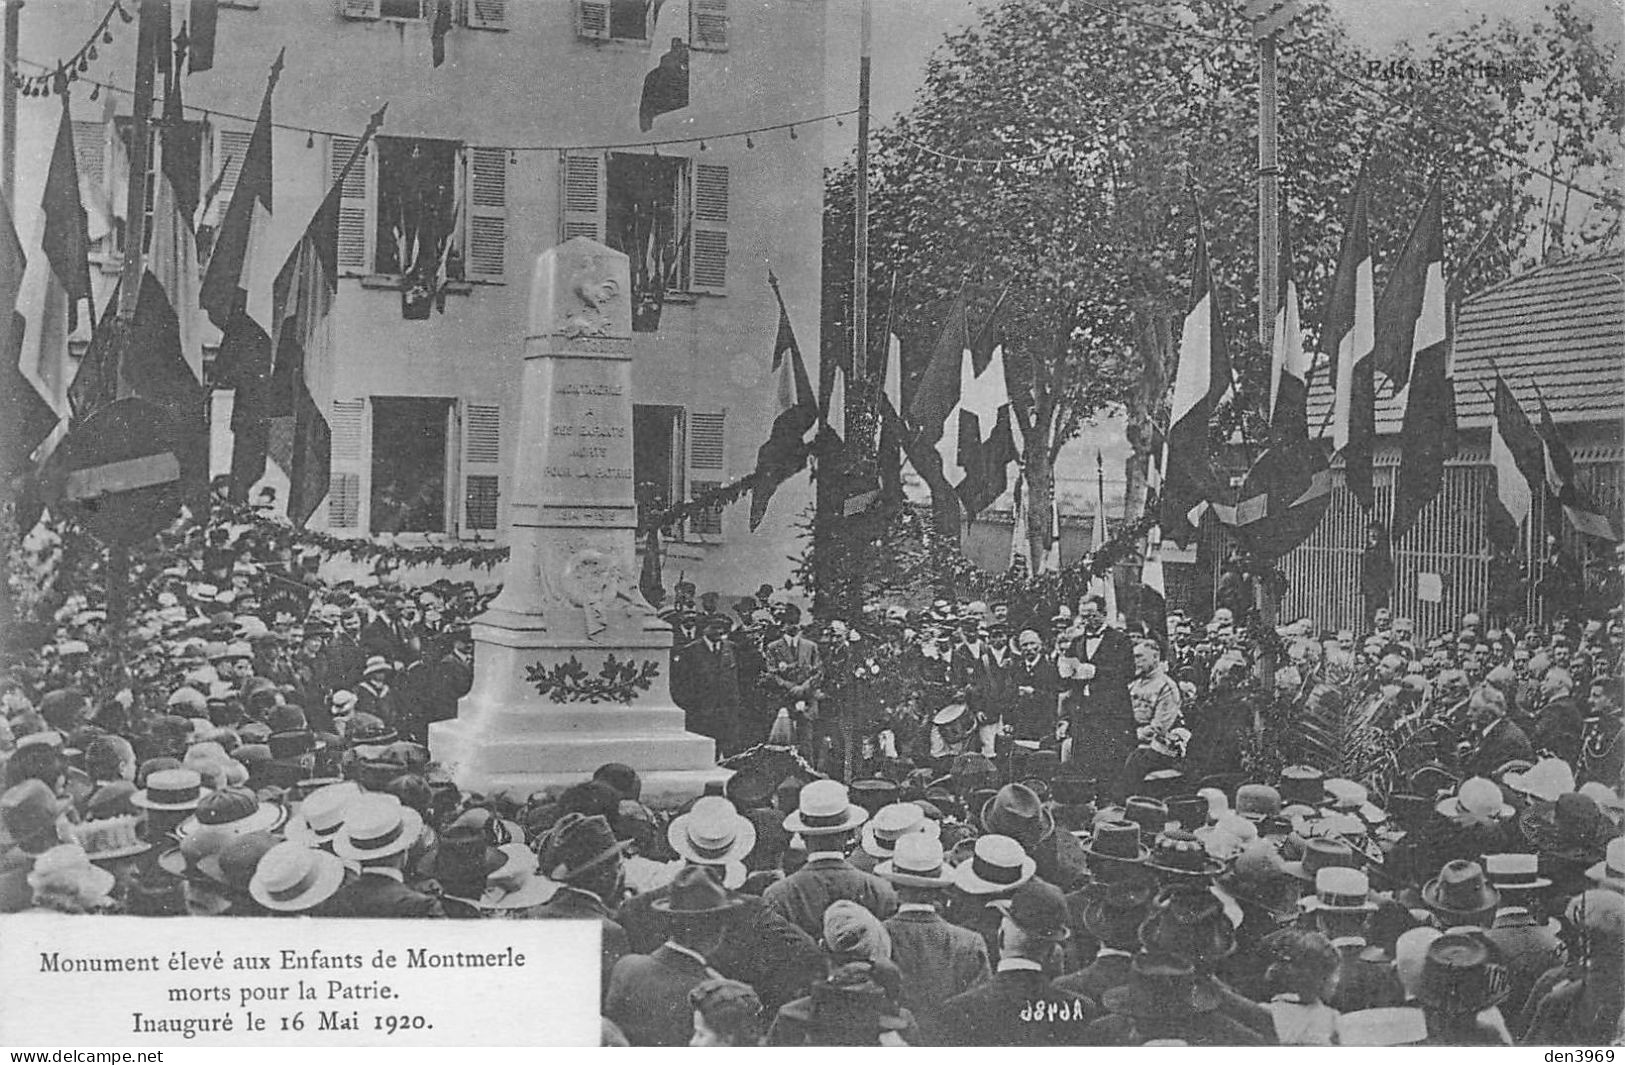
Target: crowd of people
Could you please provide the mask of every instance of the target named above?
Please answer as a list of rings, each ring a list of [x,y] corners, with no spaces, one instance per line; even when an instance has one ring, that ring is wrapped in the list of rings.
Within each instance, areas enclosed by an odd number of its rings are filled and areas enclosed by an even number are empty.
[[[222,523],[174,532],[132,566],[123,627],[89,593],[100,577],[75,569],[40,624],[11,634],[0,690],[0,912],[595,920],[601,925],[604,1041],[640,1045],[1608,1044],[1618,1039],[1625,998],[1625,798],[1621,797],[1619,681],[1625,637],[1620,615],[1492,625],[1473,613],[1431,637],[1381,609],[1363,634],[1294,621],[1269,635],[1223,606],[1200,621],[1175,612],[1164,626],[1120,626],[1097,598],[1032,612],[980,600],[874,607],[857,619],[816,619],[769,585],[729,607],[680,583],[671,606],[670,693],[733,771],[720,783],[670,809],[646,801],[636,767],[611,764],[557,793],[482,795],[463,790],[429,755],[428,724],[454,715],[474,676],[469,623],[490,596],[471,584],[323,581],[314,556],[273,523]],[[1311,741],[1307,720],[1342,720],[1387,744],[1362,774]]]

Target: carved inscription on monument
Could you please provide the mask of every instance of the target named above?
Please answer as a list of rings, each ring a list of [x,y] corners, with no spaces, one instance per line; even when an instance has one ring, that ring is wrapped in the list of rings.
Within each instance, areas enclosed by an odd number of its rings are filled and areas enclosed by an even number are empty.
[[[556,370],[557,377],[552,395],[547,461],[542,472],[551,497],[583,504],[629,502],[632,495],[632,448],[628,395],[617,364],[594,360],[561,360]]]

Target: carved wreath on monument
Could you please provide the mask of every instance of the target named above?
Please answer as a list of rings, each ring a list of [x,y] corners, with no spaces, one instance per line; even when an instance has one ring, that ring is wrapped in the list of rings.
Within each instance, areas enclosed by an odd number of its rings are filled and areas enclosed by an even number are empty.
[[[652,660],[620,660],[610,653],[596,675],[590,674],[575,655],[549,669],[539,662],[527,667],[526,679],[539,693],[557,704],[573,702],[617,702],[629,706],[639,694],[651,688],[660,671],[659,663]]]

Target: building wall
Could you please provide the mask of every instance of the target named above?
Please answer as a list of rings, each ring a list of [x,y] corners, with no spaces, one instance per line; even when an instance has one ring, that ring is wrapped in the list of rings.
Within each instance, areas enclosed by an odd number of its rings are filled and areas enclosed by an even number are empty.
[[[215,69],[185,79],[186,104],[244,118],[211,117],[211,126],[240,133],[250,130],[272,59],[286,47],[285,69],[273,99],[274,121],[354,137],[377,107],[389,103],[382,135],[456,140],[473,147],[506,149],[506,270],[499,282],[464,285],[427,321],[403,321],[398,288],[357,268],[341,281],[334,317],[333,401],[380,397],[438,397],[454,400],[460,420],[475,406],[497,407],[504,484],[519,423],[517,386],[531,267],[542,250],[562,240],[560,147],[634,144],[664,137],[704,137],[706,143],[661,146],[660,153],[729,168],[726,294],[678,296],[666,305],[658,332],[635,336],[634,400],[725,416],[721,467],[692,472],[723,483],[750,472],[774,412],[770,360],[778,310],[765,275],[775,270],[804,355],[816,360],[824,129],[819,123],[751,137],[719,135],[823,114],[824,9],[816,0],[728,0],[726,51],[692,52],[690,107],[659,118],[648,135],[637,126],[638,101],[651,54],[643,41],[590,41],[577,34],[577,4],[568,0],[508,0],[504,33],[455,26],[446,40],[447,64],[432,68],[428,21],[350,20],[339,15],[345,0],[263,0],[256,6],[222,0]],[[761,530],[751,535],[743,503],[724,512],[721,534],[669,547],[668,584],[679,568],[702,587],[738,593],[788,576],[797,523],[812,496],[804,475],[778,491]],[[280,128],[273,137],[274,227],[256,263],[274,273],[303,231],[347,145],[331,136]],[[29,247],[61,103],[56,97],[19,100],[18,223]],[[24,8],[19,44],[21,58],[43,61],[74,51],[106,6],[99,1],[47,0]],[[87,77],[126,87],[133,81],[134,26],[100,53]],[[348,407],[335,421],[335,468],[370,470],[367,432],[360,455],[349,454]],[[82,122],[101,119],[103,105],[79,85],[73,95],[73,116]],[[98,307],[115,277],[97,270]],[[130,97],[119,95],[118,112],[129,114]],[[453,504],[460,512],[462,485],[453,486]],[[450,447],[461,452],[466,442],[454,433]]]

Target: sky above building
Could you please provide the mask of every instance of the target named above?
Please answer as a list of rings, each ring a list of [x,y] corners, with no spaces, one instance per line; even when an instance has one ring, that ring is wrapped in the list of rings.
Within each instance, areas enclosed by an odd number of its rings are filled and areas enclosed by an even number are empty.
[[[946,35],[972,23],[980,9],[997,0],[872,0],[872,106],[875,122],[884,122],[910,105],[922,82],[927,61]],[[1537,0],[1317,0],[1329,4],[1357,41],[1380,53],[1407,39],[1419,41],[1431,33],[1470,24],[1482,17],[1528,22],[1543,15],[1545,5]],[[828,0],[827,102],[831,111],[856,107],[860,0]],[[1578,6],[1590,12],[1604,38],[1619,42],[1622,35],[1621,0],[1579,0]],[[847,124],[843,134],[828,137],[826,144],[832,164],[851,155],[853,125]]]

